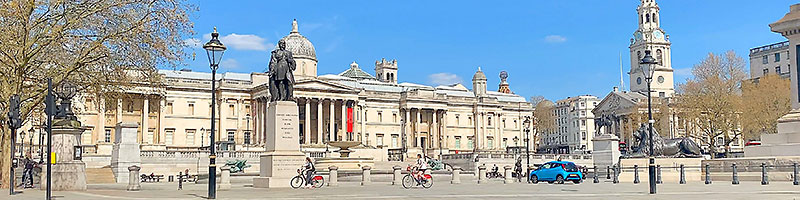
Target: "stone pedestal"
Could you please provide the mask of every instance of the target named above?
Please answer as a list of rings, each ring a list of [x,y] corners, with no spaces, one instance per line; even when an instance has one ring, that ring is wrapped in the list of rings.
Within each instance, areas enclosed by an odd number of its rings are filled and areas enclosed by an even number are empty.
[[[229,190],[231,189],[230,174],[230,166],[224,166],[219,169],[221,169],[221,173],[220,182],[217,189],[220,190]]]
[[[596,136],[592,139],[593,147],[592,155],[593,161],[594,166],[596,166],[600,169],[604,169],[608,166],[612,166],[618,162],[621,155],[619,148],[619,138],[614,135],[608,134],[601,134],[603,135]]]
[[[140,178],[139,174],[141,167],[137,166],[130,166],[129,168],[128,166],[129,174],[129,180],[127,190],[130,191],[139,191],[141,187],[140,182]]]
[[[112,172],[114,173],[116,183],[126,183],[129,181],[127,168],[130,166],[141,166],[140,150],[140,146],[137,140],[138,135],[137,131],[138,127],[138,123],[126,122],[122,122],[117,124],[115,132],[115,138],[112,150],[111,163]]]
[[[258,188],[273,188],[290,187],[290,179],[297,174],[296,170],[300,168],[305,162],[305,154],[300,152],[299,137],[299,120],[298,107],[295,102],[287,101],[270,102],[267,110],[266,137],[266,153],[260,156],[260,170],[259,177],[253,178],[253,187]]]
[[[52,150],[55,155],[55,162],[52,164],[51,181],[53,191],[85,191],[87,187],[86,182],[86,164],[80,160],[75,160],[75,146],[79,146],[79,135],[83,133],[85,129],[80,127],[66,126],[60,126],[58,127],[53,127],[52,144]],[[47,177],[41,175],[41,183],[46,183]],[[42,174],[47,174],[46,169],[44,166]],[[41,189],[46,189],[46,184],[42,184]]]

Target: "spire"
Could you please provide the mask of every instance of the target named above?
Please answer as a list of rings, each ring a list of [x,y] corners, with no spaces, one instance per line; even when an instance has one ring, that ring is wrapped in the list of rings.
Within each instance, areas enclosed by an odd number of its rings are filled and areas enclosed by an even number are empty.
[[[293,19],[292,26],[292,31],[289,33],[299,33],[298,28],[297,20],[295,19]]]

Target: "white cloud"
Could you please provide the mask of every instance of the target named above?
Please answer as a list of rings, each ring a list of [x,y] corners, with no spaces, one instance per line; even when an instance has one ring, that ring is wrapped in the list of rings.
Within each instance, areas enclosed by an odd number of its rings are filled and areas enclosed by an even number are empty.
[[[235,69],[240,67],[239,63],[237,60],[233,59],[224,59],[219,63],[220,67],[222,67],[230,69]]]
[[[431,84],[438,85],[448,85],[458,83],[463,83],[462,79],[458,75],[449,73],[436,73],[428,76],[428,80]]]
[[[244,50],[267,51],[276,45],[271,43],[267,43],[265,39],[259,36],[251,34],[247,34],[241,35],[242,34],[230,33],[232,34],[222,36],[218,39],[226,46],[232,49],[239,50]],[[211,39],[210,33],[203,35],[203,41],[207,41]],[[198,40],[196,39],[188,39],[191,40]],[[198,45],[201,46],[202,44]]]
[[[692,68],[681,68],[679,69],[674,69],[674,74],[681,76],[691,76],[692,74]]]
[[[549,35],[544,38],[545,42],[552,43],[559,43],[566,42],[567,40],[567,38],[563,36],[559,35]]]

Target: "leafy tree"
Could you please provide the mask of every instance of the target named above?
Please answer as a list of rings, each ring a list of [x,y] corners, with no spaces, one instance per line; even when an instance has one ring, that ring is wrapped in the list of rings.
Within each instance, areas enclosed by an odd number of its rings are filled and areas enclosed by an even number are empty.
[[[46,89],[46,78],[53,78],[54,86],[66,81],[77,83],[82,94],[93,94],[102,98],[139,85],[158,83],[157,67],[177,66],[183,58],[188,57],[182,50],[186,47],[182,38],[192,33],[192,23],[189,16],[196,8],[184,0],[98,0],[76,1],[11,0],[0,3],[0,44],[0,85],[0,101],[4,102],[13,94],[20,94],[22,101],[21,110],[23,121],[29,121],[35,112],[40,116]],[[10,131],[6,123],[1,124],[0,146],[2,150],[0,164],[0,182],[6,187],[11,154],[10,149]],[[2,105],[0,109],[0,113],[7,113],[8,106]],[[0,121],[6,122],[6,114],[1,114]]]
[[[774,74],[769,74],[754,81],[745,81],[742,85],[743,89],[742,98],[742,116],[747,116],[741,118],[742,127],[745,139],[748,141],[753,140],[759,140],[761,134],[772,134],[777,133],[777,119],[786,114],[791,110],[791,101],[790,80],[782,78]]]
[[[539,141],[537,137],[541,134],[545,134],[553,133],[557,127],[556,124],[556,117],[554,112],[555,108],[555,104],[551,101],[545,99],[535,105],[534,110],[534,118],[533,116],[534,129],[532,139],[534,141]],[[537,145],[534,145],[533,149],[537,149]],[[533,143],[536,144],[536,142]]]
[[[694,66],[692,70],[693,77],[689,79],[683,84],[679,84],[678,89],[679,93],[676,97],[676,106],[679,110],[679,115],[690,124],[687,136],[695,138],[703,144],[708,146],[712,154],[719,153],[717,146],[723,146],[726,154],[730,152],[730,145],[741,137],[741,132],[739,127],[741,110],[741,82],[747,77],[744,59],[738,56],[731,50],[724,54],[718,55],[711,53],[702,61]]]

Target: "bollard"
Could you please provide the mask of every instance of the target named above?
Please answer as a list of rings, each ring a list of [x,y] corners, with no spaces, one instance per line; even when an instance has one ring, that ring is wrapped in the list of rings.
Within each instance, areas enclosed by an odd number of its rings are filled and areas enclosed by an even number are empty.
[[[798,163],[793,163],[793,185],[800,185],[800,182],[798,182]]]
[[[363,186],[368,184],[372,181],[370,179],[371,171],[371,167],[369,166],[363,166],[362,169],[362,178],[361,185]]]
[[[217,187],[218,190],[228,190],[231,188],[230,177],[230,166],[224,166],[219,169],[221,169],[221,173],[220,182]]]
[[[338,167],[334,166],[330,166],[328,167],[329,171],[329,179],[328,186],[333,187],[338,186]]]
[[[392,185],[401,185],[401,167],[396,165],[396,166],[393,167],[393,178]]]
[[[680,177],[679,184],[686,184],[685,175],[684,164],[681,164],[680,167]]]
[[[633,183],[636,184],[640,183],[639,175],[638,170],[638,165],[634,165],[634,179]]]
[[[732,184],[734,185],[738,185],[739,183],[737,168],[736,163],[732,163]]]
[[[607,166],[607,171],[606,175],[607,173],[606,179],[611,179],[611,170],[610,166]]]
[[[127,191],[139,191],[141,187],[140,184],[139,170],[142,168],[134,165],[129,167],[128,166],[129,174],[129,181],[127,189]]]
[[[599,183],[597,170],[597,166],[594,166],[593,169],[594,174],[593,179],[593,183]]]
[[[478,167],[478,172],[477,183],[480,184],[483,182],[485,182],[486,174],[486,167],[483,165],[482,165]]]
[[[619,183],[619,179],[618,179],[620,167],[617,165],[615,165],[613,172],[613,178],[612,182],[615,184]]]
[[[660,184],[664,183],[662,181],[661,171],[661,167],[662,166],[658,165],[656,167],[657,171],[656,169],[656,184]]]
[[[504,167],[504,184],[505,184],[509,183],[513,181],[512,176],[512,167],[507,165],[505,166]]]
[[[762,171],[762,179],[761,184],[763,185],[767,185],[769,184],[767,172],[766,167],[766,163],[763,163],[763,161],[761,165]]]
[[[705,167],[705,184],[711,184],[712,182],[710,176],[709,168],[709,164],[706,164]]]
[[[451,182],[451,184],[460,184],[461,182],[460,178],[460,174],[462,170],[462,168],[460,167],[453,167]]]

